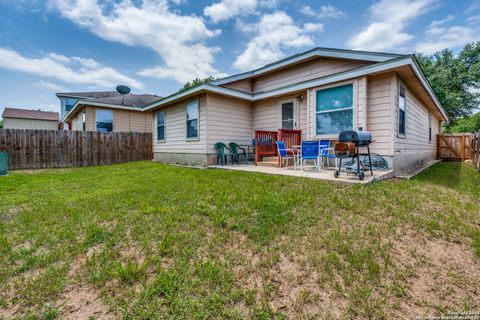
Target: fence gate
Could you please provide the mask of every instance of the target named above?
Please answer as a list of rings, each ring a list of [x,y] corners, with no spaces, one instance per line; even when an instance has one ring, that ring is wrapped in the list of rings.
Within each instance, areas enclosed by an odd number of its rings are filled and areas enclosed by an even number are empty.
[[[451,161],[463,161],[467,160],[472,159],[473,135],[465,133],[460,133],[458,134],[439,134],[437,141],[437,152],[438,158]]]

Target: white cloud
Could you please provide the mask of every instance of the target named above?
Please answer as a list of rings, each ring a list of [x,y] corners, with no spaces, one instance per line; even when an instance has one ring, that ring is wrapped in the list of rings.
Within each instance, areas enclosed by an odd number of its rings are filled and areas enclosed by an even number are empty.
[[[237,57],[233,65],[234,67],[242,70],[246,70],[258,67],[284,57],[284,50],[290,48],[298,48],[308,46],[312,46],[314,43],[313,38],[308,34],[309,32],[321,30],[321,24],[306,24],[303,28],[295,25],[293,19],[284,12],[276,12],[272,14],[267,14],[263,16],[255,27],[256,31],[254,38],[249,41],[244,52]]]
[[[437,27],[446,23],[454,19],[455,17],[454,15],[450,14],[445,18],[440,20],[435,20],[430,23],[429,27],[432,28]]]
[[[110,67],[104,66],[94,60],[80,57],[68,57],[54,53],[50,53],[40,58],[31,58],[23,56],[12,49],[0,47],[0,68],[14,70],[37,75],[43,77],[53,78],[65,82],[75,84],[91,85],[104,88],[111,88],[119,84],[124,84],[129,85],[135,88],[142,88],[143,84],[138,81],[123,74]]]
[[[319,19],[332,18],[338,18],[343,17],[347,15],[346,13],[333,6],[329,4],[327,5],[323,5],[321,6],[319,11],[314,10],[313,8],[308,5],[304,5],[301,9],[300,12],[308,16],[314,17],[318,17]]]
[[[69,91],[64,87],[62,86],[51,82],[45,81],[41,81],[35,84],[36,87],[42,88],[53,91],[58,92],[64,92]]]
[[[453,48],[465,45],[466,43],[474,41],[477,39],[476,35],[479,32],[474,31],[471,27],[467,26],[454,26],[447,28],[441,28],[441,33],[439,29],[437,32],[438,37],[432,39],[433,35],[430,28],[426,32],[430,37],[430,39],[424,42],[419,43],[416,47],[416,51],[428,54],[432,54],[436,52],[440,51],[446,48]]]
[[[214,60],[214,54],[218,52],[218,48],[212,48],[207,46],[204,41],[219,34],[220,30],[211,30],[207,28],[202,18],[194,15],[182,15],[169,9],[169,4],[167,0],[144,0],[139,3],[128,0],[123,0],[119,2],[108,1],[108,8],[101,5],[95,0],[49,0],[51,7],[59,11],[61,15],[83,28],[88,30],[103,39],[131,46],[140,46],[151,48],[162,58],[165,65],[141,70],[139,74],[158,78],[169,77],[183,83],[197,77],[202,77],[219,74],[213,66]]]
[[[257,7],[258,3],[257,0],[244,0],[240,1],[236,0],[224,0],[204,8],[204,15],[207,16],[215,23],[222,21],[227,20],[235,16],[247,13],[253,13]]]
[[[473,16],[468,18],[467,21],[468,23],[475,24],[479,24],[480,22],[480,15],[476,15],[478,16]]]
[[[371,50],[376,51],[397,48],[414,38],[414,36],[405,32],[405,29],[411,21],[428,11],[436,0],[381,0],[369,7],[369,12],[372,22],[358,34],[349,39],[348,43],[349,47],[359,50]]]
[[[249,14],[254,14],[258,8],[266,8],[270,9],[275,8],[278,4],[279,0],[221,0],[221,1],[211,5],[204,8],[204,15],[208,17],[215,23],[221,22],[237,16]]]
[[[306,32],[324,31],[323,26],[323,24],[319,23],[305,23],[303,28],[305,31]]]

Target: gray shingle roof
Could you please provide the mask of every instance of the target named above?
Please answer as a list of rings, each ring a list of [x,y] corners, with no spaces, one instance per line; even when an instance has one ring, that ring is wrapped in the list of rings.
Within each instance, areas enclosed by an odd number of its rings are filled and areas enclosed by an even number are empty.
[[[37,110],[33,110],[14,108],[5,108],[2,115],[3,118],[16,118],[27,119],[44,120],[59,121],[59,114],[56,112],[49,112]]]
[[[140,108],[144,107],[144,106],[160,100],[162,98],[159,96],[147,94],[132,94],[130,93],[123,96],[117,93],[115,96],[109,97],[100,98],[92,99],[82,99],[82,104],[88,104],[88,102],[92,102],[112,105],[125,106]]]

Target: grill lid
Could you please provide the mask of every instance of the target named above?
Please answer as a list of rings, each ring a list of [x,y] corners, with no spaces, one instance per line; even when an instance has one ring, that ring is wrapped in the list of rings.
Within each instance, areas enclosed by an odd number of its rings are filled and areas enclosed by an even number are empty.
[[[348,131],[344,131],[340,133],[339,138],[339,142],[351,142],[356,144],[357,146],[368,145],[372,142],[372,137],[370,132],[366,131],[359,131],[352,130]]]

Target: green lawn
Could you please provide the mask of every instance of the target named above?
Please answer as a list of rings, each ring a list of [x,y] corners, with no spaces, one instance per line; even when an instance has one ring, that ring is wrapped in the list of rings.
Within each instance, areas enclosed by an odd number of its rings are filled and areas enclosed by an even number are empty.
[[[10,176],[0,178],[0,318],[50,319],[59,318],[101,318],[150,319],[154,318],[203,319],[285,318],[290,319],[400,318],[445,314],[451,311],[480,310],[480,173],[469,164],[440,163],[411,180],[390,181],[365,185],[349,185],[298,178],[218,170],[202,170],[169,166],[150,162],[138,162],[112,166],[30,172],[11,172]]]

